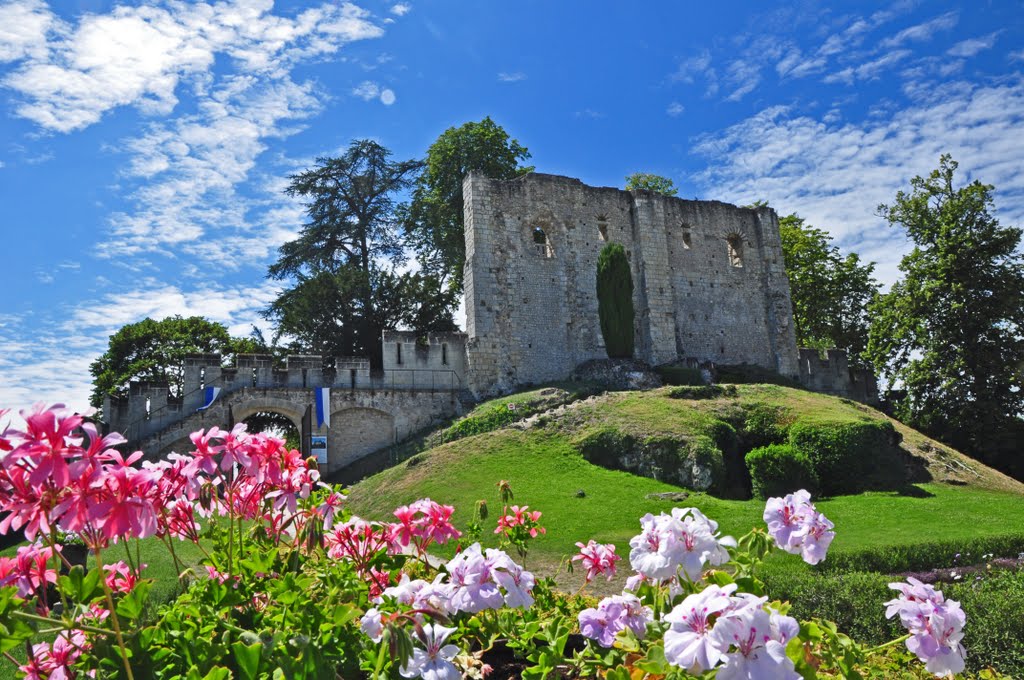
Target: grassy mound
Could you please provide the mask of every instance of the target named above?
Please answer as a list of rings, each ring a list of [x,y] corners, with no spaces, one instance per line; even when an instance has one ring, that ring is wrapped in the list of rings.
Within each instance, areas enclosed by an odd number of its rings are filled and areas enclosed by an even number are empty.
[[[761,523],[762,500],[732,500],[692,491],[685,500],[665,500],[652,495],[684,491],[675,485],[594,464],[581,453],[582,445],[611,430],[644,442],[656,437],[688,441],[710,441],[727,448],[745,440],[754,447],[772,443],[789,424],[887,422],[902,436],[901,450],[920,481],[889,490],[834,497],[818,505],[837,524],[839,535],[833,547],[839,552],[891,545],[1024,533],[1024,516],[1018,511],[1024,486],[862,405],[828,396],[772,385],[743,385],[681,396],[676,388],[606,394],[572,401],[497,428],[422,451],[401,464],[357,484],[349,491],[352,510],[368,518],[385,519],[395,507],[424,496],[456,506],[455,523],[465,526],[477,501],[485,499],[496,513],[498,480],[509,480],[516,495],[515,502],[543,511],[548,534],[535,542],[532,558],[554,569],[562,557],[573,552],[575,542],[592,538],[624,547],[638,530],[638,517],[682,505],[694,505],[721,524],[724,531],[738,535]],[[502,398],[501,404],[529,401],[536,392]],[[486,413],[494,404],[483,404],[472,414]]]

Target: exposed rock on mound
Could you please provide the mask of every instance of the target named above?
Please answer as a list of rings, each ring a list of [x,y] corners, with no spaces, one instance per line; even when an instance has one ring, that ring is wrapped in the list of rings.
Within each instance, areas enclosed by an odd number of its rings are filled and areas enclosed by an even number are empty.
[[[591,360],[577,366],[572,375],[571,380],[583,382],[595,383],[609,390],[618,391],[653,389],[662,386],[662,379],[648,364],[632,359],[607,359],[603,360]]]

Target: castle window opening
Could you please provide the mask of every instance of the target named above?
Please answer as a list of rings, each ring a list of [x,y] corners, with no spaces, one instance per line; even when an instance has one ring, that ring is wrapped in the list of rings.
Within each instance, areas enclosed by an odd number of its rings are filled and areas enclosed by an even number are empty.
[[[685,222],[682,226],[682,232],[681,237],[683,249],[688,250],[692,248],[692,238],[690,228]]]
[[[552,257],[552,251],[546,233],[540,226],[533,228],[532,235],[532,239],[537,253],[546,258]]]
[[[442,343],[442,365],[448,365],[448,349],[446,343]]]
[[[402,363],[402,343],[396,343],[396,364],[401,365]]]
[[[607,223],[603,222],[598,222],[598,228],[600,240],[605,242],[608,240],[607,227]]]
[[[357,373],[356,369],[350,369],[350,379],[351,389],[355,389],[356,387]]]
[[[728,253],[730,265],[737,268],[743,268],[743,249],[742,238],[738,235],[733,234],[727,237]]]

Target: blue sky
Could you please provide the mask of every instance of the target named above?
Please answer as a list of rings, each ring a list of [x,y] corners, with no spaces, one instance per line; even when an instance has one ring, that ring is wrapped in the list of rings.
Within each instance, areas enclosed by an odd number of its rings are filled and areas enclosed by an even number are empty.
[[[0,194],[5,286],[0,302],[0,406],[19,407],[41,399],[85,407],[89,389],[88,364],[105,349],[108,336],[126,323],[176,314],[204,314],[244,336],[279,287],[265,279],[266,266],[302,223],[301,207],[282,194],[288,176],[362,137],[374,137],[401,158],[419,156],[445,128],[490,115],[531,151],[538,171],[575,176],[590,184],[618,186],[634,170],[660,173],[675,179],[682,196],[746,203],[765,198],[781,213],[797,212],[834,235],[838,244],[877,262],[880,279],[893,282],[907,241],[875,216],[875,208],[949,152],[961,163],[962,175],[996,185],[997,212],[1005,224],[1024,224],[1024,11],[1020,2],[768,3],[453,2],[444,0],[350,4],[318,0],[229,0],[142,2],[95,0],[0,0]]]

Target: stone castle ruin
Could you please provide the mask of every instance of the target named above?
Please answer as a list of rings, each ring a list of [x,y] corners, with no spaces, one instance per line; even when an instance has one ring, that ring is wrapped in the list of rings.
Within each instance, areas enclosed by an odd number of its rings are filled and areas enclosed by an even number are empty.
[[[574,178],[535,173],[511,180],[494,180],[472,172],[464,181],[466,255],[465,278],[466,332],[428,335],[399,331],[383,333],[383,371],[372,371],[366,358],[335,358],[330,369],[321,357],[289,356],[283,369],[274,367],[270,356],[240,355],[234,367],[222,367],[219,355],[196,355],[185,360],[183,396],[169,399],[166,385],[132,384],[126,400],[108,399],[104,407],[110,429],[124,432],[132,444],[157,454],[185,444],[191,430],[242,420],[253,413],[270,410],[287,416],[303,435],[304,449],[313,435],[329,435],[326,472],[336,471],[431,424],[461,412],[463,404],[530,385],[567,378],[580,363],[607,358],[599,321],[596,282],[597,257],[606,243],[621,243],[629,258],[634,288],[635,358],[652,365],[682,362],[697,366],[750,364],[798,381],[811,389],[870,403],[877,401],[877,388],[870,372],[850,369],[844,351],[832,350],[825,356],[796,346],[789,287],[784,268],[777,215],[769,207],[742,208],[716,201],[683,200],[651,192],[591,187]],[[331,387],[331,429],[317,429],[308,410],[315,387]],[[208,410],[197,412],[205,386],[220,386],[222,397]]]

